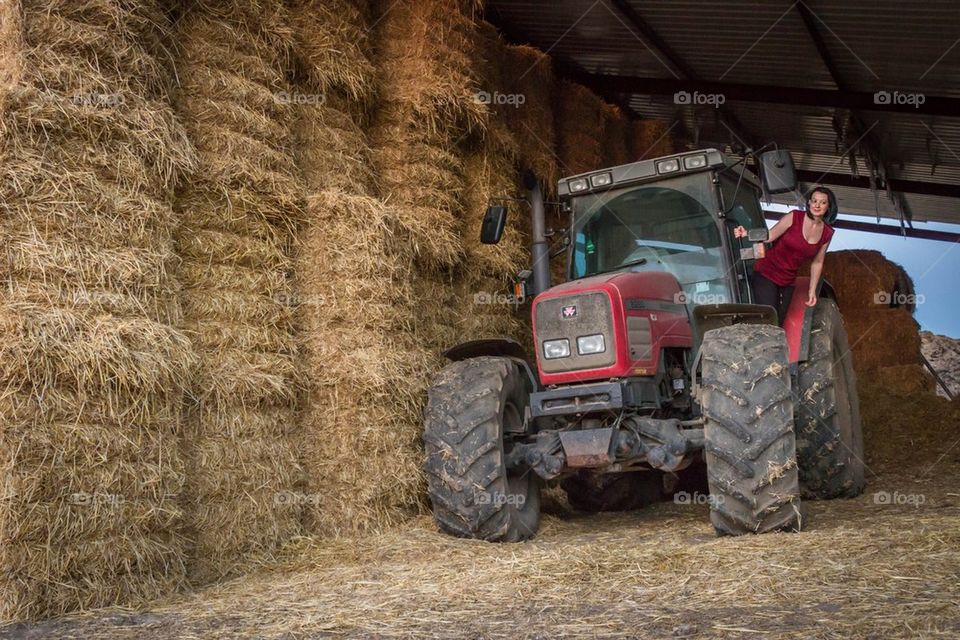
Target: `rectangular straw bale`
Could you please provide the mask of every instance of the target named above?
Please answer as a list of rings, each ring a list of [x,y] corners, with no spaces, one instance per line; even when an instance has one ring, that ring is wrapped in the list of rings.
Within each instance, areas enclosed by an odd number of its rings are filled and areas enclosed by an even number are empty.
[[[602,141],[605,166],[614,166],[624,164],[630,161],[629,142],[629,129],[631,122],[619,107],[604,103],[603,110],[603,137]]]
[[[507,125],[517,143],[521,169],[532,169],[539,178],[548,198],[554,195],[559,174],[558,169],[554,112],[554,96],[556,81],[550,57],[538,49],[523,45],[508,45],[504,52],[504,74],[509,94],[522,97],[522,103],[519,99],[515,108],[503,110]]]
[[[843,312],[844,324],[846,328],[856,370],[862,377],[866,372],[882,367],[920,363],[920,344],[919,327],[909,311],[903,308],[881,308],[877,309],[848,310]]]
[[[670,155],[681,150],[677,148],[674,136],[674,128],[671,123],[658,119],[647,118],[632,121],[629,126],[629,134],[628,141],[630,162]]]
[[[570,81],[562,80],[558,85],[554,100],[554,112],[557,137],[557,150],[561,175],[568,176],[594,170],[605,166],[603,145],[604,135],[604,101],[585,86]]]

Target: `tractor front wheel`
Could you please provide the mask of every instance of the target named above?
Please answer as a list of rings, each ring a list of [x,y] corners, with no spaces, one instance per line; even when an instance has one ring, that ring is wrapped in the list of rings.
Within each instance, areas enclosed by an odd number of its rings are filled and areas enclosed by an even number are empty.
[[[800,482],[804,497],[822,499],[858,496],[863,490],[865,481],[862,431],[856,380],[846,333],[838,307],[832,299],[821,299],[814,309],[808,360],[799,364],[796,430]]]
[[[428,492],[436,521],[442,530],[456,536],[494,541],[513,542],[531,538],[540,526],[540,479],[529,467],[507,468],[506,459],[514,438],[520,435],[529,396],[524,377],[517,365],[508,358],[478,357],[450,364],[440,372],[429,392],[424,427]]]
[[[719,535],[736,535],[784,530],[800,530],[800,498],[793,419],[793,397],[791,391],[786,339],[782,329],[770,325],[738,324],[705,332],[702,349],[702,382],[700,402],[705,419],[704,432],[712,524]]]

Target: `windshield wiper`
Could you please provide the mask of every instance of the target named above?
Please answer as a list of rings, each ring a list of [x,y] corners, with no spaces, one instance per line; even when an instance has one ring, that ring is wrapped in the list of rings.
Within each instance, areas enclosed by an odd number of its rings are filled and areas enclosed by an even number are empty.
[[[648,262],[647,258],[638,258],[640,259],[633,260],[613,268],[597,272],[591,275],[598,275],[612,272],[616,271],[633,266],[636,266],[645,264]]]

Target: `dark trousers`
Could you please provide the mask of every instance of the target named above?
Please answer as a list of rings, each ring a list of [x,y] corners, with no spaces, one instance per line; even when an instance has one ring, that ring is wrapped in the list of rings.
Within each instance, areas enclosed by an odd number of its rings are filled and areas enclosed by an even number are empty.
[[[794,286],[790,286],[782,287],[771,281],[758,272],[752,273],[752,279],[754,298],[754,302],[758,304],[770,306],[777,310],[778,317],[778,322],[782,326],[794,292]]]

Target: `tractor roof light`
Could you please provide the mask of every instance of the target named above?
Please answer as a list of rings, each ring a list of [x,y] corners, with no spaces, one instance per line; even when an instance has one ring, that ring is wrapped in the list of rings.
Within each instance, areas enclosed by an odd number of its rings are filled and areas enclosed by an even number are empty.
[[[699,154],[701,155],[688,156],[683,159],[684,168],[689,170],[702,168],[707,166],[707,158],[705,154]]]
[[[571,193],[576,193],[587,190],[589,185],[586,178],[581,178],[568,181],[568,188]]]
[[[612,174],[608,172],[594,175],[590,177],[590,182],[593,187],[599,187],[606,186],[612,184]]]
[[[657,162],[656,166],[658,174],[672,173],[675,172],[680,171],[680,163],[678,158],[671,158]]]

